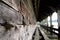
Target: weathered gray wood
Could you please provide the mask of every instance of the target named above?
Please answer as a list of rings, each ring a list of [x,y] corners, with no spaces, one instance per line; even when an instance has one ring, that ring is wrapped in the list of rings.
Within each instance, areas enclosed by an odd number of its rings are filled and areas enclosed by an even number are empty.
[[[58,27],[59,31],[58,40],[60,40],[60,10],[57,11],[58,15]]]
[[[21,14],[20,14],[15,10],[2,3],[0,3],[0,19],[1,21],[0,22],[5,22],[3,21],[12,22],[18,24],[22,24],[22,20],[23,22],[22,18],[23,19]]]
[[[50,40],[44,32],[42,28],[41,27],[39,28],[45,40]]]
[[[0,2],[0,23],[1,23],[0,26],[1,29],[0,29],[0,40],[32,40],[32,36],[36,27],[36,25],[33,25],[33,23],[35,23],[37,21],[34,18],[32,14],[33,12],[31,12],[31,10],[28,9],[28,11],[30,11],[30,12],[27,12],[27,10],[25,10],[26,9],[25,6],[23,7],[23,4],[22,7],[24,11],[24,13],[22,12],[22,13],[20,13],[21,12],[21,10],[17,10],[18,8],[17,6],[21,7],[19,5],[19,3],[18,3],[20,1],[16,2],[17,0],[15,1],[14,0],[3,0],[6,3],[11,6],[15,9],[13,9],[5,4],[4,3]],[[8,31],[5,31],[5,26],[1,25],[1,24],[4,24],[6,22],[9,23],[10,25],[13,25],[14,27],[10,28]],[[32,23],[32,25],[26,25],[24,26],[24,25],[22,25],[23,24],[23,20],[25,21],[26,24],[28,24],[29,21],[30,20],[31,23]],[[25,16],[24,16],[25,18],[23,19],[22,13],[23,13]],[[6,24],[9,29],[9,25],[8,24]],[[10,4],[9,2],[11,2]],[[31,14],[30,16],[29,14]],[[27,16],[28,13],[28,16]],[[29,17],[29,18],[26,18]],[[12,3],[12,2],[14,2]],[[25,13],[27,13],[25,14]],[[28,20],[28,19],[30,19]],[[28,6],[27,7],[28,7]],[[24,8],[25,8],[25,9]],[[32,16],[31,15],[32,15]],[[35,21],[34,21],[35,20]]]
[[[18,7],[20,3],[20,0],[16,1],[18,0],[1,0],[3,1],[7,4],[14,8],[14,9],[18,11]]]

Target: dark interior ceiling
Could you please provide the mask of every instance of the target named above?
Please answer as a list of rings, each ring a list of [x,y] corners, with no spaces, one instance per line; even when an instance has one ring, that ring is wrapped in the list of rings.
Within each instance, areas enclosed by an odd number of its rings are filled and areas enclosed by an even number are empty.
[[[60,9],[60,0],[32,0],[34,10],[36,15],[37,21],[41,21],[50,15],[52,15],[53,12],[59,9]]]

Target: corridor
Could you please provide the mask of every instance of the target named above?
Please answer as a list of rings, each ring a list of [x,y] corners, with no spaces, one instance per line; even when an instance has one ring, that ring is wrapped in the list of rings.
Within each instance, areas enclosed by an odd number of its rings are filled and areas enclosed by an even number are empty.
[[[0,40],[60,40],[60,0],[0,0]]]
[[[40,30],[38,26],[35,30],[35,31],[32,37],[34,38],[31,40],[44,40],[44,38],[40,31]]]

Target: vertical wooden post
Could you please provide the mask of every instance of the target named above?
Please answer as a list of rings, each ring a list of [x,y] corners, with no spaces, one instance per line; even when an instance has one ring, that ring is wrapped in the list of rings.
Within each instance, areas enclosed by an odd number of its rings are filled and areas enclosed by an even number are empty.
[[[50,15],[50,27],[52,24],[52,15]]]
[[[59,35],[58,36],[58,40],[60,40],[60,10],[56,11],[58,12],[58,29]]]
[[[52,15],[50,15],[50,30],[52,31],[53,26],[52,25]],[[53,33],[51,32],[50,33],[52,38]]]

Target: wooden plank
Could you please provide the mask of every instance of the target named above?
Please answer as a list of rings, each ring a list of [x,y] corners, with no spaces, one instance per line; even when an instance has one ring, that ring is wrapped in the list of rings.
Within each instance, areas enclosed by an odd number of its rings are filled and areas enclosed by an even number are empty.
[[[17,5],[18,1],[17,4],[15,1],[17,0],[1,0],[3,1],[7,4],[14,8],[14,9],[18,11]]]
[[[39,28],[45,40],[50,40],[44,32],[41,27]]]

